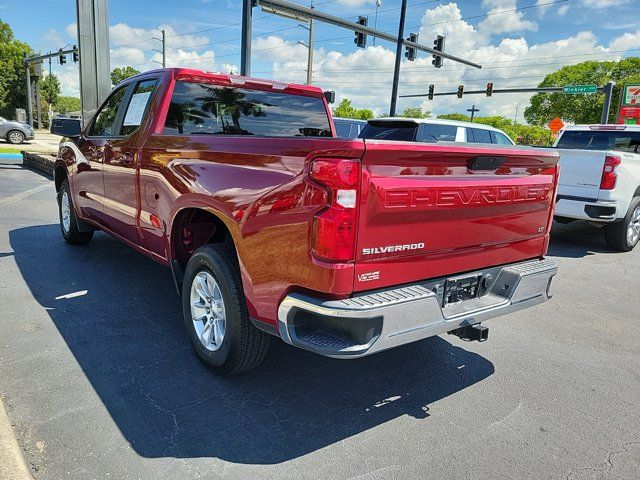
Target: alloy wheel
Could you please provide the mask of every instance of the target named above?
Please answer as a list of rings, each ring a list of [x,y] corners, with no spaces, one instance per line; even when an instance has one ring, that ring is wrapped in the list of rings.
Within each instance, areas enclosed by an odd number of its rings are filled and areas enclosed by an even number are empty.
[[[219,285],[210,273],[206,271],[201,271],[193,279],[190,292],[191,314],[194,327],[197,336],[203,346],[210,351],[217,351],[223,343],[226,329],[226,316],[223,297]]]

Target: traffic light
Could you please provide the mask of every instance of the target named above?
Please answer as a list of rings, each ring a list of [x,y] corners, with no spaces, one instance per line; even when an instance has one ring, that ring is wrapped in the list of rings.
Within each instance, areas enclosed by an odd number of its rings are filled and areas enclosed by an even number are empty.
[[[75,44],[73,47],[74,51],[72,54],[72,58],[74,63],[77,63],[79,59],[79,57],[77,47]]]
[[[429,100],[433,100],[434,96],[434,88],[435,88],[433,84],[430,84],[428,88],[428,98]]]
[[[464,87],[465,86],[462,85],[458,86],[457,95],[458,98],[462,98],[463,97]]]
[[[355,34],[354,42],[357,46],[361,48],[365,48],[366,47],[366,43],[367,35],[356,31]],[[357,23],[363,26],[367,26],[368,21],[367,17],[361,16],[359,16]]]
[[[434,42],[434,49],[441,52],[444,52],[445,41],[445,37],[439,34]],[[433,58],[432,63],[436,68],[441,68],[443,64],[443,59],[440,55],[433,54]]]
[[[406,47],[405,56],[408,61],[414,61],[416,57],[416,53],[417,53],[416,49],[409,46]],[[408,41],[416,43],[418,40],[418,34],[410,33],[409,37],[407,39]]]
[[[491,82],[489,83],[487,83],[486,91],[486,95],[487,97],[491,97],[493,92],[493,83]]]
[[[66,63],[66,55],[60,54],[59,57],[59,61],[60,65],[62,65]],[[62,49],[59,49],[59,52],[62,52]]]

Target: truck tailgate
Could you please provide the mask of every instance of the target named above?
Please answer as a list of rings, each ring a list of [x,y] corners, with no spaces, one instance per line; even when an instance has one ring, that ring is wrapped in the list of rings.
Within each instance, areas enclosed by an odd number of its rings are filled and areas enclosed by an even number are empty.
[[[546,250],[555,191],[558,156],[555,151],[473,144],[462,145],[449,143],[427,144],[367,140],[362,163],[362,195],[360,206],[354,290],[358,291],[400,284],[544,256]]]
[[[560,149],[561,156],[560,160],[561,172],[558,190],[558,195],[587,199],[594,201],[598,199],[600,183],[604,165],[606,153],[603,151],[576,149]]]

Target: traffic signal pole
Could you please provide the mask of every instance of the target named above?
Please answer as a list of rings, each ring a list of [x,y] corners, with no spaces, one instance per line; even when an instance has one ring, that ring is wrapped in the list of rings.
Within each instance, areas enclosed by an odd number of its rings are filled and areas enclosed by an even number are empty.
[[[396,115],[397,100],[398,94],[398,89],[402,52],[404,40],[404,31],[406,12],[407,4],[407,0],[402,0],[398,34],[396,46],[396,51],[394,71],[389,115],[392,117]]]
[[[251,39],[251,21],[252,15],[251,11],[253,7],[261,7],[267,12],[298,19],[305,18],[337,26],[360,34],[365,38],[369,36],[395,43],[397,47],[396,56],[396,71],[399,67],[402,51],[401,46],[424,52],[477,68],[482,68],[481,65],[454,55],[449,54],[413,41],[403,38],[404,19],[399,29],[400,35],[396,36],[361,23],[352,22],[336,16],[321,12],[314,8],[305,7],[285,0],[244,0],[242,18],[241,75],[250,75]],[[393,109],[395,113],[395,103],[397,96],[397,84],[399,80],[396,73],[394,77],[394,92],[392,96]],[[407,1],[403,0],[402,18],[404,18]]]
[[[433,84],[428,86],[428,93],[422,94],[400,95],[400,98],[408,98],[427,97],[431,100],[436,96],[450,96],[455,95],[461,98],[465,95],[476,94],[484,94],[489,97],[494,93],[525,93],[529,92],[538,93],[545,93],[562,92],[568,87],[533,87],[515,88],[493,89],[493,83],[489,83],[486,89],[482,90],[464,91],[464,86],[459,86],[457,91],[453,92],[435,92]],[[605,99],[601,115],[601,124],[607,124],[610,112],[613,94],[613,89],[616,83],[612,81],[603,86],[597,86],[591,93],[599,92],[605,94]]]
[[[31,82],[31,78],[30,65],[34,63],[42,63],[43,60],[51,59],[51,58],[69,54],[77,54],[78,49],[75,47],[70,49],[57,51],[57,52],[34,56],[25,56],[24,60],[25,74],[25,83],[27,98],[27,116],[28,124],[32,126],[34,125],[33,118],[33,104]],[[40,123],[38,128],[41,128]]]

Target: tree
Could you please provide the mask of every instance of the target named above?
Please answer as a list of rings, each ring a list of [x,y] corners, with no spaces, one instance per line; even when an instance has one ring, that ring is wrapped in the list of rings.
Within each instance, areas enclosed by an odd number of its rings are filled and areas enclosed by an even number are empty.
[[[459,121],[470,121],[470,117],[468,115],[460,113],[451,113],[447,114],[439,115],[436,117],[440,119],[445,119]]]
[[[55,111],[59,113],[66,114],[72,112],[76,112],[80,111],[81,107],[81,103],[80,98],[68,96],[60,96],[56,102],[53,107]]]
[[[513,140],[519,143],[530,145],[543,146],[548,146],[552,144],[552,139],[550,130],[542,126],[532,125],[514,124],[511,119],[500,116],[487,116],[485,117],[474,117],[474,123],[485,124],[490,125],[503,131]],[[471,118],[467,115],[458,113],[452,113],[448,114],[440,115],[437,118],[469,122]]]
[[[613,92],[612,105],[609,121],[615,121],[615,106],[624,85],[640,83],[640,58],[632,57],[617,61],[589,61],[562,67],[557,71],[547,75],[538,87],[595,84],[602,86],[610,81],[615,81],[616,85]],[[565,95],[560,92],[540,93],[533,96],[530,101],[530,106],[525,109],[524,116],[529,123],[537,125],[544,125],[557,116],[571,122],[580,124],[599,123],[604,102],[604,94],[589,94]]]
[[[139,74],[141,72],[136,69],[130,66],[126,66],[124,67],[118,67],[112,70],[111,75],[110,73],[111,78],[111,82],[113,86],[115,86],[124,80],[132,76]]]
[[[32,52],[31,48],[25,43],[15,39],[12,30],[8,24],[0,20],[0,116],[4,116],[10,118],[14,117],[16,108],[26,108],[25,78],[24,59],[25,55],[30,55]]]
[[[51,105],[55,105],[58,101],[61,91],[60,87],[60,83],[58,79],[55,75],[48,75],[38,82],[40,82],[40,89],[42,97]]]
[[[416,118],[420,119],[429,117],[430,112],[423,112],[421,108],[419,107],[408,107],[406,108],[405,108],[401,115],[402,117],[409,118]]]
[[[368,109],[357,109],[352,106],[351,100],[344,98],[338,106],[333,109],[333,115],[337,117],[358,119],[367,120],[373,118],[374,114],[372,110]]]

